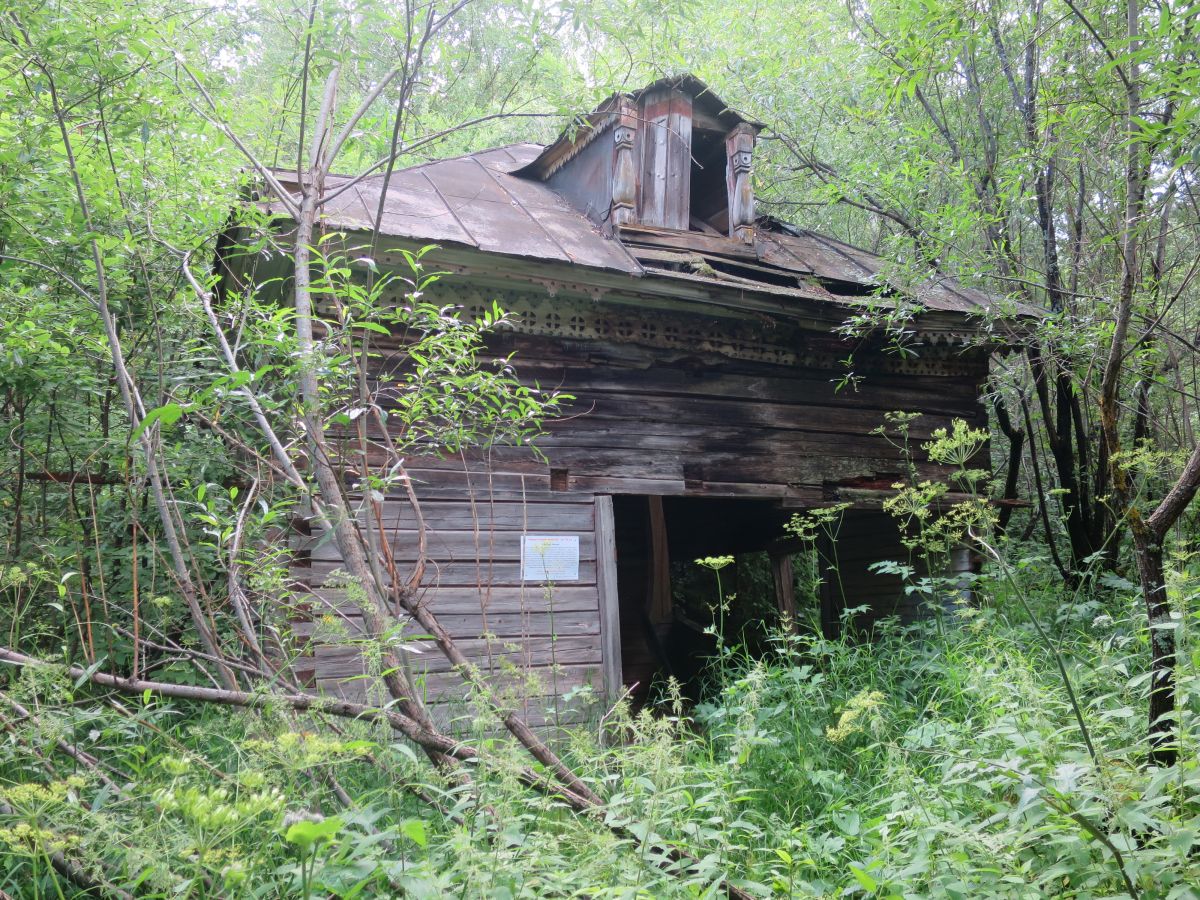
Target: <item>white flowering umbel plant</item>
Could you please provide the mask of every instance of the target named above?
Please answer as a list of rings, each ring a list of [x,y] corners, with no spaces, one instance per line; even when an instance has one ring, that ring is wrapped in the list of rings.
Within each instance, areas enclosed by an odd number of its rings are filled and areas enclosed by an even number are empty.
[[[735,599],[735,595],[726,595],[723,591],[721,577],[721,571],[735,562],[735,557],[731,555],[720,555],[700,558],[695,559],[696,564],[713,572],[716,577],[717,591],[717,598],[716,605],[710,608],[716,619],[716,623],[709,631],[715,635],[719,652],[724,649],[725,630],[724,623],[725,615],[728,610],[730,602]]]
[[[830,506],[806,510],[792,515],[785,529],[804,543],[807,552],[816,564],[811,567],[814,576],[811,588],[813,595],[817,593],[826,574],[830,574],[836,583],[837,595],[845,606],[845,592],[842,584],[837,555],[837,536],[844,512],[852,507],[851,503],[838,503]]]

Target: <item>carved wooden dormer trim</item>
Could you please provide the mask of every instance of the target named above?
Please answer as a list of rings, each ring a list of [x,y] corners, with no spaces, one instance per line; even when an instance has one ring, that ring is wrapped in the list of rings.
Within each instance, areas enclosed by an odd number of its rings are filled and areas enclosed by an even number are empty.
[[[755,139],[761,127],[728,107],[699,80],[687,75],[661,79],[638,91],[614,94],[539,154],[536,159],[511,174],[543,181],[608,235],[624,227],[639,226],[688,232],[725,233],[732,239],[753,245],[755,212],[750,173]]]
[[[614,150],[611,214],[611,222],[617,226],[635,223],[637,216],[637,168],[634,150],[638,126],[638,110],[636,105],[626,98],[621,98],[616,114],[613,132]]]
[[[729,213],[729,236],[751,245],[754,241],[755,205],[751,176],[756,130],[749,123],[740,123],[726,136],[728,209]]]

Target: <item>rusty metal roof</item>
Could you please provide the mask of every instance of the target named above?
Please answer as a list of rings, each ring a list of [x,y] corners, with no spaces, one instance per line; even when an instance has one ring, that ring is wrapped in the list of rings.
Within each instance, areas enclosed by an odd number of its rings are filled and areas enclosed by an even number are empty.
[[[640,275],[643,269],[619,242],[611,240],[553,190],[537,182],[513,177],[507,173],[530,163],[543,148],[535,144],[516,144],[459,157],[431,162],[392,172],[378,227],[383,235],[425,242],[463,245],[483,252],[579,265]],[[351,179],[331,175],[325,189],[332,199],[322,207],[322,223],[329,228],[351,231],[373,231],[384,178],[379,174],[338,192]],[[295,175],[281,170],[276,174],[287,188],[295,186]]]
[[[396,171],[390,176],[379,224],[382,235],[419,242],[463,246],[484,253],[551,263],[564,263],[646,279],[671,279],[731,286],[781,297],[795,296],[855,307],[880,287],[885,261],[871,253],[817,233],[763,219],[752,247],[722,235],[640,227],[623,227],[617,236],[608,235],[543,182],[516,174],[538,158],[544,147],[530,143],[520,143],[449,159],[433,161]],[[326,186],[329,199],[322,208],[322,225],[341,231],[371,231],[378,213],[383,176],[377,174],[343,190],[350,178],[331,176]],[[960,314],[976,314],[999,309],[996,298],[948,279],[926,281],[911,291],[911,297],[927,309]],[[276,171],[285,188],[295,188],[295,172]],[[1008,311],[1036,316],[1036,310],[1020,307]],[[282,204],[268,203],[273,212],[283,213]]]

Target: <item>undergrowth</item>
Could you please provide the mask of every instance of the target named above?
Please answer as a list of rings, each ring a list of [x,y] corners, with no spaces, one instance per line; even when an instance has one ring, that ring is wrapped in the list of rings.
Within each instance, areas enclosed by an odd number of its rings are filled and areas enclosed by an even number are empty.
[[[1183,753],[1172,770],[1147,770],[1143,764],[1146,635],[1134,591],[1118,582],[1068,595],[1031,561],[1018,569],[1016,582],[979,582],[973,603],[911,628],[883,623],[872,639],[827,640],[780,631],[758,657],[729,642],[709,667],[707,701],[689,710],[667,688],[660,707],[633,714],[622,708],[561,736],[566,755],[608,801],[604,818],[587,819],[519,784],[515,774],[525,759],[483,714],[470,724],[484,753],[468,784],[442,781],[413,749],[368,725],[341,724],[341,733],[283,710],[250,712],[97,695],[52,670],[27,670],[8,690],[29,715],[5,711],[6,740],[1,744],[0,889],[15,897],[70,897],[73,888],[50,864],[56,850],[138,897],[632,897],[713,896],[724,873],[755,896],[1195,898],[1200,880],[1200,783],[1192,734],[1198,687],[1188,621],[1180,620]],[[1058,653],[1071,679],[1097,756],[1089,754],[1053,655]],[[99,758],[105,778],[55,751],[60,738]],[[660,853],[664,842],[689,849],[701,862],[684,875]],[[1196,586],[1180,573],[1174,587],[1181,606]],[[1048,645],[1031,625],[1030,611],[1053,639]],[[1025,592],[1026,606],[1013,601],[1014,586]],[[335,783],[353,802],[337,802]]]

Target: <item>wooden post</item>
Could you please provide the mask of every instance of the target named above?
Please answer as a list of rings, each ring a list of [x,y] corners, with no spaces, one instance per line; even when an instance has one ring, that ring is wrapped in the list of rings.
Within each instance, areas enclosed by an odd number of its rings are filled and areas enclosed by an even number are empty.
[[[755,129],[747,123],[741,123],[726,136],[728,205],[729,215],[729,236],[751,245],[754,241],[755,205],[751,177],[752,159],[755,140]]]
[[[662,497],[651,495],[648,499],[651,543],[651,551],[649,573],[649,589],[647,593],[647,604],[648,618],[652,625],[657,625],[670,622],[673,616],[669,564],[669,554],[668,539]]]
[[[789,553],[773,553],[770,557],[771,566],[774,583],[777,605],[782,617],[788,621],[790,629],[794,632],[798,629],[798,614],[796,604],[794,588],[794,574],[792,558]]]
[[[617,586],[617,559],[615,535],[615,520],[612,497],[606,494],[595,497],[595,517],[598,597],[599,601],[602,671],[604,691],[609,703],[616,702],[623,690],[623,669],[621,647],[619,601]]]
[[[616,226],[635,223],[637,217],[637,168],[634,157],[634,144],[637,131],[637,108],[630,102],[622,99],[614,132],[614,164],[612,186],[612,204],[611,221]]]

